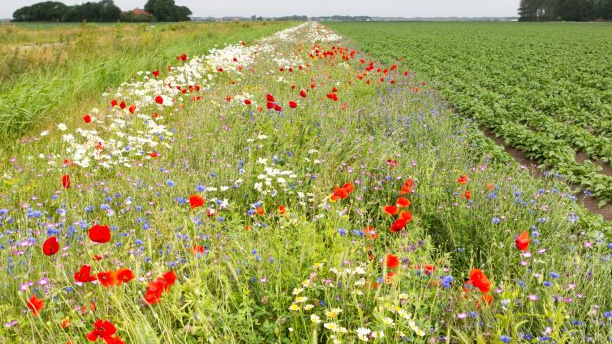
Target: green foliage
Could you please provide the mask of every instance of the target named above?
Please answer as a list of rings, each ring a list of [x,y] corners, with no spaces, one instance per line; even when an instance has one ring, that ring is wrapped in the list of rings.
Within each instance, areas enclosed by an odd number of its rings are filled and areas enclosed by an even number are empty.
[[[606,19],[612,21],[612,0],[521,0],[518,11],[520,17],[519,21],[553,21],[557,20],[568,21],[589,21]]]
[[[58,22],[62,21],[69,7],[60,2],[47,1],[28,6],[23,7],[16,10],[13,15],[14,20],[19,22],[40,21]]]
[[[23,7],[15,11],[13,15],[15,22],[83,22],[115,22],[120,19],[121,9],[115,5],[113,0],[102,0],[99,2],[87,2],[79,5],[67,6],[63,3],[50,1],[39,3],[29,6]]]
[[[184,6],[180,6],[176,5],[174,0],[148,0],[144,7],[145,10],[152,14],[155,21],[162,22],[171,22],[188,21],[191,19],[189,17],[192,13],[190,9]]]

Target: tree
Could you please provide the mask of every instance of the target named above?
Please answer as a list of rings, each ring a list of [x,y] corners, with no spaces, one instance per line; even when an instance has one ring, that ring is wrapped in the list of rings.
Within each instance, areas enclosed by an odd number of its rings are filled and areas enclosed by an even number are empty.
[[[186,21],[190,21],[189,15],[193,14],[187,6],[177,6],[173,0],[148,0],[144,7],[145,10],[153,15],[155,21],[164,22]]]
[[[99,3],[100,9],[100,21],[105,22],[115,22],[119,20],[121,16],[121,9],[115,5],[113,0],[103,0]]]
[[[13,13],[14,21],[36,21],[59,22],[79,22],[83,21],[94,22],[114,22],[119,20],[121,13],[120,8],[116,6],[112,0],[103,0],[98,3],[92,2],[87,2],[80,5],[68,6],[60,2],[56,2],[50,1],[38,3],[30,6],[22,7]]]
[[[521,0],[519,6],[518,12],[520,17],[519,21],[549,21],[553,20],[576,21],[591,21],[599,18],[608,19],[612,19],[612,0]]]
[[[20,8],[13,13],[14,21],[23,21],[27,22],[32,21],[37,21],[58,22],[62,20],[68,8],[69,7],[60,2],[47,1]]]

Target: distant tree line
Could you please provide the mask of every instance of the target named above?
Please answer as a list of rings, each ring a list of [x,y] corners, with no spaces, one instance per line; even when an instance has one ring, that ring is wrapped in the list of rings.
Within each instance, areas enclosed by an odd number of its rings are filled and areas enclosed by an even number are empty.
[[[127,12],[122,12],[120,8],[114,4],[114,0],[102,0],[99,2],[88,2],[78,5],[68,6],[61,2],[53,1],[47,1],[38,3],[20,8],[13,13],[13,21],[18,22],[112,22],[124,21],[127,22],[150,21],[165,22],[190,21],[189,17],[192,13],[190,9],[184,6],[177,6],[173,0],[150,0],[145,4],[144,11],[140,11],[136,10]]]
[[[519,11],[520,21],[583,21],[606,20],[612,20],[612,0],[520,0]]]

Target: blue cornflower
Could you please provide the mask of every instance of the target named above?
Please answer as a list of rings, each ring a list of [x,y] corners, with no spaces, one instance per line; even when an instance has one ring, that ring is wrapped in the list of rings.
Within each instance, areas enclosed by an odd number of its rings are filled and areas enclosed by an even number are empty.
[[[169,179],[166,181],[166,185],[170,187],[174,187],[176,185],[175,182]]]
[[[28,208],[28,212],[27,217],[30,218],[38,218],[42,215],[41,211],[37,211],[29,209]]]
[[[341,236],[345,236],[347,233],[346,229],[340,228],[339,227],[338,232]]]
[[[494,224],[499,224],[501,221],[499,218],[495,217],[493,217],[491,222]]]
[[[501,335],[500,337],[500,341],[501,341],[505,343],[510,343],[511,341],[511,337],[505,335]]]
[[[549,287],[553,284],[552,283],[548,281],[544,281],[543,284],[544,286]]]
[[[559,274],[555,272],[550,272],[550,276],[553,278],[558,278],[559,276]]]
[[[441,283],[444,288],[450,288],[453,281],[454,281],[454,277],[451,275],[446,275],[441,278]]]

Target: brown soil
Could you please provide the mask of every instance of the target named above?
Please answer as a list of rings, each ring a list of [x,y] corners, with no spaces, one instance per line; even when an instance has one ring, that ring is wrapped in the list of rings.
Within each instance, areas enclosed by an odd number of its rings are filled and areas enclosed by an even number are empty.
[[[533,177],[542,177],[542,171],[538,166],[536,162],[528,158],[524,152],[506,145],[503,139],[496,137],[490,130],[481,128],[484,134],[491,139],[504,148],[506,152],[522,165],[527,166]],[[608,204],[601,208],[598,207],[598,201],[596,198],[586,195],[578,185],[570,184],[577,198],[577,202],[581,204],[592,213],[602,215],[605,221],[612,221],[612,204]],[[599,172],[612,177],[612,169],[610,166],[599,160],[593,161],[593,163],[602,167],[602,171]],[[588,159],[587,153],[581,152],[576,155],[576,161],[582,163]]]
[[[576,156],[576,161],[580,162],[578,163],[583,163],[587,160],[591,160],[592,163],[601,167],[602,167],[602,169],[599,173],[609,176],[612,176],[612,167],[604,162],[598,159],[590,159],[588,155],[584,152],[579,152]]]

